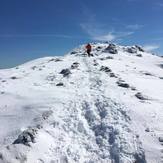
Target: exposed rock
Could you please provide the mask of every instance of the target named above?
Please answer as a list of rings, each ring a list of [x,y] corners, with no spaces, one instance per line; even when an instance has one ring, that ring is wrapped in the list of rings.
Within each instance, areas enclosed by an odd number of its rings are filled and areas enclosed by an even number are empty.
[[[69,54],[74,55],[72,54],[77,54],[77,52],[75,51],[73,51]]]
[[[137,49],[134,47],[128,47],[126,51],[129,53],[137,53]]]
[[[61,82],[60,81],[57,85],[56,83],[56,86],[63,86],[65,85]]]
[[[116,45],[114,44],[109,44],[109,45],[106,49],[105,48],[103,52],[105,52],[113,54],[117,54],[118,52],[117,48],[116,50]]]
[[[139,92],[135,94],[136,97],[141,100],[148,100],[148,98],[144,96]]]
[[[110,73],[110,77],[114,77],[117,78],[117,77],[114,73]]]
[[[49,62],[55,61],[55,58],[53,58],[48,61]]]
[[[52,61],[56,62],[63,61],[61,59],[57,58],[53,58],[49,60],[48,63],[50,62],[54,62]]]
[[[111,69],[105,66],[101,66],[100,71],[109,72],[111,72]]]
[[[163,64],[159,64],[159,67],[162,68],[163,68]]]
[[[159,142],[163,143],[161,142],[163,142],[163,137],[159,137]]]
[[[135,45],[135,46],[139,51],[144,52],[146,51],[141,47],[137,45]]]
[[[14,79],[19,79],[15,76],[12,76],[11,79],[16,80]]]
[[[104,60],[111,59],[115,59],[113,57],[109,56],[108,57],[98,58],[103,61]]]
[[[115,59],[113,57],[109,56],[107,57],[105,58],[107,59]]]
[[[144,75],[153,76],[152,74],[148,72],[144,72]]]
[[[142,54],[138,54],[135,56],[139,57],[142,57]]]
[[[57,58],[56,57],[55,62],[58,62],[63,61],[61,59]]]
[[[99,51],[103,48],[100,46],[99,46],[95,49],[98,51]]]
[[[129,88],[130,87],[129,84],[125,83],[126,82],[122,80],[118,80],[120,81],[117,81],[118,86],[126,88]]]
[[[71,69],[75,69],[79,67],[79,63],[78,62],[74,62],[71,66]]]
[[[71,73],[72,72],[68,69],[63,69],[60,73],[61,75],[62,73],[64,77],[69,76]]]
[[[1,82],[6,82],[6,80],[2,80]]]
[[[163,77],[158,77],[161,79],[163,79]]]
[[[0,155],[0,160],[3,160],[3,156],[1,152]]]
[[[23,144],[29,146],[30,146],[30,143],[35,143],[35,138],[37,133],[37,129],[33,128],[30,128],[26,130],[21,133],[18,137],[13,143],[14,144]]]
[[[34,70],[38,67],[36,66],[32,66],[31,69]]]
[[[150,129],[148,128],[145,129],[146,132],[150,132]]]
[[[131,90],[135,91],[137,89],[135,87],[131,86],[131,88],[130,86]]]
[[[98,63],[95,63],[92,65],[97,66],[98,66]]]
[[[104,58],[98,58],[103,61],[104,60],[106,59]]]

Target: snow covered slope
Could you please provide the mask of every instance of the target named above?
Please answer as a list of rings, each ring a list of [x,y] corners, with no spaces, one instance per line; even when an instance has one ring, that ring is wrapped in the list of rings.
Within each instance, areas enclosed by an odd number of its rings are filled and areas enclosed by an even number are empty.
[[[63,57],[49,57],[38,59],[11,69],[0,70],[0,163],[161,163],[163,160],[163,58],[151,54],[146,52],[139,46],[127,47],[111,44],[104,44],[98,43],[93,45],[92,57],[88,58],[85,54],[84,46],[79,47]]]

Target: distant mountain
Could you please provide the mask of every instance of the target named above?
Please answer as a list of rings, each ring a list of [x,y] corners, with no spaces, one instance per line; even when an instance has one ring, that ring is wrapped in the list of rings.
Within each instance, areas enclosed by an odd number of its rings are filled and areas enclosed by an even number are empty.
[[[93,43],[92,57],[87,57],[84,44],[63,57],[49,57],[37,59],[11,69],[0,70],[0,163],[161,163],[163,156],[163,71],[163,58],[154,55],[144,50],[139,46],[122,46],[114,44],[103,43]]]

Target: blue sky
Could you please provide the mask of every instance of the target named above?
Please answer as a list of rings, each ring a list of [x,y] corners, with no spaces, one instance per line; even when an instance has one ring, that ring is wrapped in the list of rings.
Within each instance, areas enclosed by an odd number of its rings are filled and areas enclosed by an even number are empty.
[[[155,51],[156,53],[163,54],[163,0],[88,0],[0,0],[0,68],[5,68],[14,66],[32,59],[45,56],[62,55],[79,45],[84,43],[98,41],[111,41],[126,45],[140,44],[146,48],[146,49]]]

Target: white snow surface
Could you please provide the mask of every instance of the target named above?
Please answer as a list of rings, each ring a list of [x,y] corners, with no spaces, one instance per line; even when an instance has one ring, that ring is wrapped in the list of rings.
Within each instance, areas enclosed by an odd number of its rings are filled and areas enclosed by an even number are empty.
[[[93,45],[92,57],[84,56],[85,52],[84,46],[74,49],[72,54],[70,53],[62,57],[47,57],[38,59],[16,67],[11,69],[0,70],[0,163],[161,163],[163,160],[163,142],[160,141],[163,139],[163,69],[161,66],[163,63],[163,58],[138,50],[134,53],[126,52],[128,47],[116,45],[119,54],[112,54],[106,51],[107,43],[97,43]],[[34,137],[34,141],[27,144],[19,143],[14,143],[23,132],[30,129],[36,130]],[[129,84],[129,88],[119,87],[116,81],[120,81]],[[64,69],[68,69],[72,72],[67,77],[59,73]],[[139,99],[134,95],[139,92],[147,99],[143,100]],[[101,66],[107,66],[112,72],[108,72],[101,70]],[[75,68],[70,67],[76,61]],[[63,83],[63,86],[55,86],[59,83]],[[142,57],[136,55],[141,53]],[[113,72],[115,76],[110,77]]]

